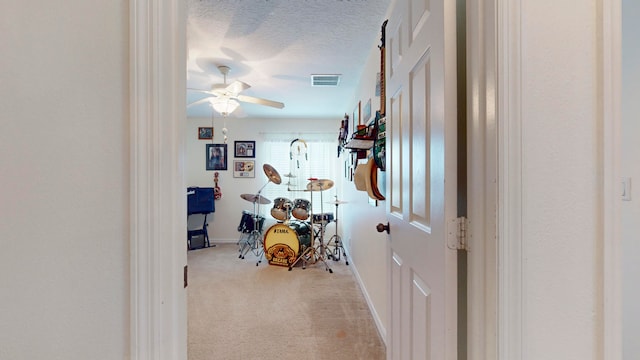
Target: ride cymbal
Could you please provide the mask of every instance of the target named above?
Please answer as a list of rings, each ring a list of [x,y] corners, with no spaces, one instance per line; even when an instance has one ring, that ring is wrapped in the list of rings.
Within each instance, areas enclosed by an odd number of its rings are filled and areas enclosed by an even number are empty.
[[[308,183],[307,186],[307,190],[314,191],[322,191],[327,190],[333,187],[335,183],[331,180],[327,179],[320,179],[318,180],[314,180]]]

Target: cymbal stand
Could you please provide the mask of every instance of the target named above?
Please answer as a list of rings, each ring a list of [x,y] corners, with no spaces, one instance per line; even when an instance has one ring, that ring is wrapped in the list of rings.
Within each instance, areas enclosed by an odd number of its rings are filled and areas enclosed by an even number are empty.
[[[312,210],[310,212],[310,219],[311,217],[310,225],[311,229],[310,234],[310,246],[305,249],[295,261],[289,266],[288,270],[291,271],[294,266],[300,261],[302,261],[302,268],[306,270],[306,264],[309,262],[313,264],[317,263],[319,260],[323,262],[325,266],[325,270],[333,274],[333,271],[325,260],[324,255],[322,251],[319,253],[315,245],[315,241],[313,217]],[[311,210],[313,209],[313,188],[310,189],[311,193]]]
[[[324,220],[323,201],[322,191],[321,194],[321,210],[320,214],[321,216],[319,224],[320,228],[318,230],[319,237],[320,239],[320,243],[317,247],[322,257],[327,256],[330,260],[332,257],[332,253],[328,246],[329,242],[324,243],[324,238],[326,227],[329,222],[330,221]]]
[[[255,196],[255,200],[253,202],[254,209],[252,218],[253,222],[253,229],[243,244],[241,251],[240,258],[244,259],[246,254],[250,251],[252,251],[254,255],[258,257],[256,264],[258,267],[264,256],[264,251],[262,233],[259,221],[259,202],[261,198],[261,191],[271,182],[270,178],[258,191]]]
[[[336,261],[338,261],[341,259],[341,255],[344,256],[345,262],[346,265],[350,265],[340,236],[338,230],[338,210],[339,202],[336,195],[335,208],[335,234],[328,241],[327,245],[330,246],[331,242],[333,241],[334,246],[332,258]]]

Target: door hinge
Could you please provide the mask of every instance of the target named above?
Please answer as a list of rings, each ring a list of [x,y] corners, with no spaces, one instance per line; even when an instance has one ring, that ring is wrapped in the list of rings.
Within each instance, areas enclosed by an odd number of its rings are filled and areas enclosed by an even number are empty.
[[[464,250],[469,251],[468,238],[469,240],[469,220],[465,217],[459,217],[454,219],[450,220],[448,227],[448,247],[453,250]]]

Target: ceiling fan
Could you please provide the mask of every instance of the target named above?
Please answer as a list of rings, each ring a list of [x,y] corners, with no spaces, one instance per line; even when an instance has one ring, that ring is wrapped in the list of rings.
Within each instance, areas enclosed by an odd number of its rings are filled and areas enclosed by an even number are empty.
[[[214,84],[210,90],[194,89],[188,89],[208,94],[209,96],[189,104],[187,107],[209,102],[213,108],[223,116],[229,115],[239,107],[239,102],[245,102],[268,106],[280,109],[284,108],[284,103],[240,94],[241,92],[250,88],[250,85],[238,80],[236,80],[230,84],[227,84],[227,75],[230,71],[230,67],[224,65],[216,66],[224,78],[224,84]]]

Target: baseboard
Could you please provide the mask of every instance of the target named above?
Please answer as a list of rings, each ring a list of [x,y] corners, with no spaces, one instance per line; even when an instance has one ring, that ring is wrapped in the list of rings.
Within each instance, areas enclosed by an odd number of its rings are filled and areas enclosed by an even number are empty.
[[[364,296],[366,302],[371,312],[379,334],[381,337],[386,348],[388,348],[387,341],[386,330],[378,314],[373,305],[370,297],[357,270],[357,268],[352,260],[349,266],[356,279],[358,285]]]

